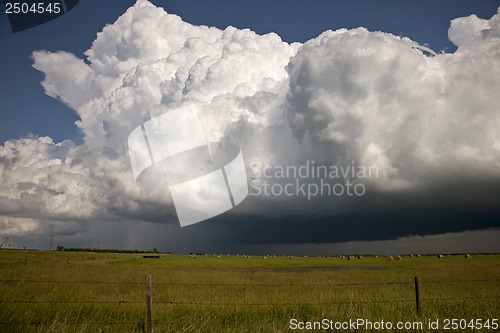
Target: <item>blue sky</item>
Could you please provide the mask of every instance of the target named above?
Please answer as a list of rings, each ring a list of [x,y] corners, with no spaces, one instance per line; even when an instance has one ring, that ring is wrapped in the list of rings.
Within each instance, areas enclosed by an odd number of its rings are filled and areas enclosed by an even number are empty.
[[[426,44],[436,51],[452,51],[456,48],[447,38],[450,19],[475,14],[482,18],[488,18],[496,13],[499,2],[494,0],[399,1],[395,0],[365,1],[330,1],[326,0],[304,1],[235,1],[223,0],[207,1],[201,0],[191,1],[153,0],[154,5],[163,7],[167,12],[179,15],[184,21],[197,25],[215,26],[222,29],[230,25],[240,28],[248,28],[260,34],[275,32],[286,42],[304,42],[329,29],[364,27],[372,31],[383,31],[410,38],[422,44]],[[41,86],[42,74],[31,67],[32,63],[30,56],[33,51],[43,49],[51,51],[64,50],[83,57],[83,52],[89,48],[97,33],[105,25],[113,22],[135,1],[129,0],[112,1],[82,0],[74,9],[61,17],[48,23],[22,32],[11,33],[5,13],[0,15],[0,112],[0,142],[21,137],[31,133],[41,136],[51,136],[55,142],[70,139],[77,143],[82,141],[74,123],[78,118],[75,112],[52,98],[45,95]]]

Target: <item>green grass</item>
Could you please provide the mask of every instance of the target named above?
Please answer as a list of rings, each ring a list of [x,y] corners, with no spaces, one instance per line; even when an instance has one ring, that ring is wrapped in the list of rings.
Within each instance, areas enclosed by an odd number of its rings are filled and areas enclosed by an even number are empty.
[[[498,319],[500,312],[500,256],[475,256],[467,260],[463,256],[431,257],[404,257],[402,261],[386,261],[382,258],[369,257],[350,261],[338,258],[288,257],[269,258],[255,257],[245,259],[239,256],[199,256],[195,260],[186,255],[161,255],[161,259],[143,259],[141,254],[24,251],[2,250],[0,257],[0,332],[143,332],[145,324],[145,275],[151,273],[153,282],[154,332],[290,332],[289,321],[293,318],[303,321],[317,321],[327,318],[336,321],[363,318],[373,321],[423,321],[449,318],[468,319]],[[417,316],[415,308],[414,276],[420,276],[423,314]]]

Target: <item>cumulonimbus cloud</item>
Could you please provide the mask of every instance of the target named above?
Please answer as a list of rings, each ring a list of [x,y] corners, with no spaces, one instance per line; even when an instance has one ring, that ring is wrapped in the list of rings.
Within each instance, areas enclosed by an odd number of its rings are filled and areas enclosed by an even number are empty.
[[[83,144],[78,146],[70,142],[55,143],[45,136],[8,140],[0,149],[0,230],[11,233],[53,231],[63,233],[75,233],[85,229],[89,220],[140,220],[164,222],[176,221],[172,203],[161,201],[135,184],[127,152],[127,136],[156,110],[194,103],[204,110],[200,117],[204,123],[208,141],[232,140],[240,145],[251,175],[251,165],[302,165],[306,160],[325,164],[352,163],[377,166],[379,174],[368,183],[371,198],[404,192],[408,197],[429,198],[434,193],[440,193],[433,202],[451,202],[442,195],[452,190],[471,207],[493,206],[492,192],[485,188],[478,199],[465,198],[468,190],[460,188],[461,183],[489,182],[496,185],[500,178],[500,13],[487,21],[474,16],[452,20],[449,37],[459,47],[455,52],[433,54],[410,39],[364,29],[327,31],[303,44],[283,42],[276,34],[259,35],[251,31],[229,27],[224,30],[189,24],[144,0],[140,0],[113,24],[105,26],[86,53],[87,61],[67,52],[37,51],[33,53],[34,67],[46,75],[42,83],[46,93],[73,108],[81,119],[76,122],[83,136]],[[366,202],[341,197],[342,208],[330,198],[297,204],[302,198],[260,196],[248,199],[248,204],[229,214],[272,216],[294,214],[327,216],[361,209]],[[390,206],[377,207],[373,201],[366,206],[383,210]]]

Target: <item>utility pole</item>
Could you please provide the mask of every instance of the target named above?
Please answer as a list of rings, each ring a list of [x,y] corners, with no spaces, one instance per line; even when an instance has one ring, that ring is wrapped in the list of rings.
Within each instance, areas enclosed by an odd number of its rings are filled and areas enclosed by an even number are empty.
[[[98,245],[97,248],[98,252],[100,249],[100,241],[98,241],[97,244]]]
[[[54,235],[51,235],[51,238],[49,246],[49,252],[51,250],[53,243],[53,241]]]

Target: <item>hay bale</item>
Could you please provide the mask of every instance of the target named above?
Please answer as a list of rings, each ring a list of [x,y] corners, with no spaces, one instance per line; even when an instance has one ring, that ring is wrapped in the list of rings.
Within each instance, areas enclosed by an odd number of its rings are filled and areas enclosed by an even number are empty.
[[[347,260],[353,260],[356,258],[353,256],[349,256],[348,255]]]
[[[386,256],[385,259],[387,261],[392,261],[395,259],[391,256]]]
[[[470,258],[473,257],[469,254],[465,254],[465,258]]]
[[[396,261],[400,261],[402,258],[402,257],[398,255],[394,257],[395,262]]]
[[[445,257],[441,254],[437,255],[437,258],[441,258]]]

